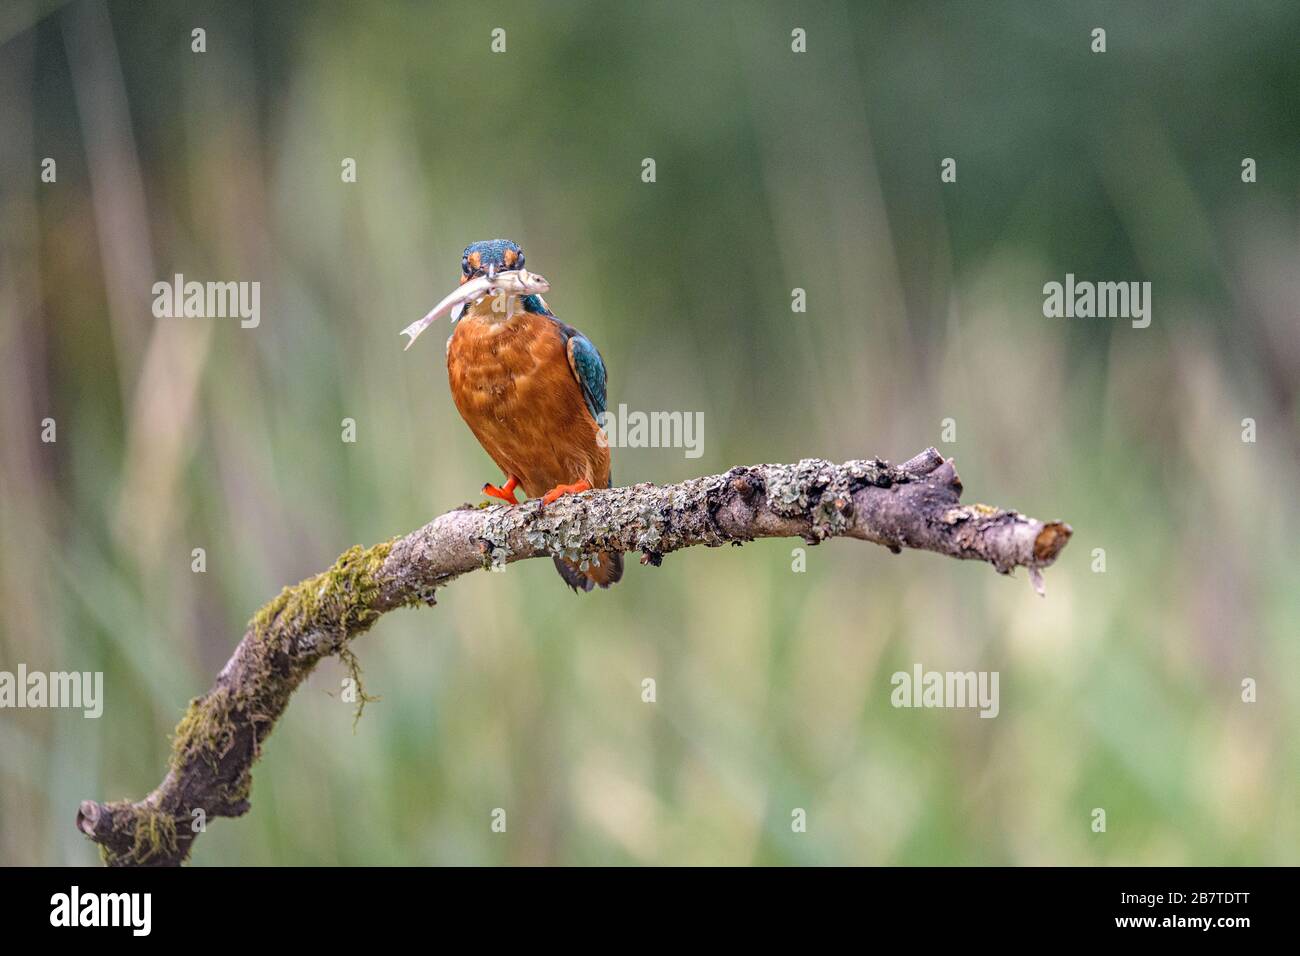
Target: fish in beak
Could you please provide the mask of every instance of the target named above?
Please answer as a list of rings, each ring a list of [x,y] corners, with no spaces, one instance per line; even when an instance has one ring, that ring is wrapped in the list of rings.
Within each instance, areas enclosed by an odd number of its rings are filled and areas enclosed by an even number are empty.
[[[472,302],[468,301],[464,301],[460,302],[453,307],[450,313],[450,319],[453,324],[460,319],[467,307],[477,302],[479,297],[475,297]],[[495,263],[489,263],[486,272],[486,277],[490,283],[495,277],[497,267]]]
[[[410,337],[403,349],[409,349],[419,335],[430,325],[444,314],[451,314],[453,323],[459,319],[466,308],[487,295],[504,292],[509,296],[541,294],[550,291],[549,283],[544,277],[522,270],[518,270],[496,273],[495,265],[489,265],[487,274],[466,281],[445,297],[424,317],[402,330],[400,334]]]

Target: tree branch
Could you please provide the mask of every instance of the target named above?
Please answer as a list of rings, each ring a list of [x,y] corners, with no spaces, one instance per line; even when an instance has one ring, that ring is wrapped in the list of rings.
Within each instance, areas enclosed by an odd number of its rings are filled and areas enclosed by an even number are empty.
[[[435,603],[435,590],[468,571],[559,553],[576,560],[603,551],[642,552],[641,564],[659,565],[666,554],[689,546],[735,544],[766,537],[801,537],[810,545],[835,536],[872,541],[898,552],[907,547],[990,563],[1003,574],[1025,565],[1041,594],[1041,569],[1051,564],[1070,538],[1071,528],[1062,522],[1044,522],[988,506],[958,504],[962,487],[953,465],[932,448],[897,467],[875,459],[837,465],[813,458],[790,465],[755,465],[662,487],[644,484],[566,497],[543,510],[536,500],[518,506],[464,507],[447,513],[410,534],[367,549],[353,547],[327,571],[284,591],[258,613],[209,692],[193,700],[175,732],[170,767],[162,783],[142,801],[81,802],[76,826],[98,844],[109,865],[178,865],[188,856],[199,820],[247,812],[253,763],[291,695],[322,658],[336,653],[356,673],[349,640],[369,629],[379,616],[400,606]]]

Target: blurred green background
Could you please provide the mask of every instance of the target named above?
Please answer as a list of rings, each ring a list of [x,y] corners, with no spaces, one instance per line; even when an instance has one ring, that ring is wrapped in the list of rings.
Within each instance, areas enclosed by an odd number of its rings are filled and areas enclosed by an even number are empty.
[[[1073,523],[1077,535],[1047,577],[1047,598],[981,565],[839,541],[808,551],[806,573],[792,573],[793,540],[671,554],[659,570],[634,564],[616,590],[574,597],[544,560],[466,577],[440,593],[438,609],[396,612],[355,643],[374,703],[354,730],[332,659],[298,692],[255,771],[251,813],[210,823],[193,863],[1274,864],[1300,862],[1300,588],[1296,587],[1300,456],[1300,9],[1294,2],[753,4],[7,2],[0,12],[0,670],[103,670],[107,703],[99,721],[68,711],[0,710],[0,863],[96,863],[97,851],[72,826],[79,800],[144,796],[162,777],[170,732],[190,697],[206,691],[255,610],[285,585],[325,568],[342,549],[409,531],[500,478],[451,405],[439,332],[403,353],[398,332],[451,288],[468,241],[509,236],[552,283],[549,305],[599,344],[609,367],[611,405],[705,413],[704,457],[688,461],[679,448],[618,451],[616,480],[666,482],[752,462],[881,456],[900,461],[932,443],[957,460],[967,497]],[[1001,714],[891,708],[889,675],[919,662],[927,669],[1000,671]],[[260,280],[262,321],[153,319],[151,284],[179,272],[194,280]],[[1153,283],[1153,322],[1043,318],[1043,284],[1078,278]],[[958,182],[940,183],[942,158],[957,158]],[[39,181],[42,158],[57,159],[57,183]],[[489,52],[492,28],[507,29],[507,52]],[[508,810],[508,833],[490,832],[495,807]],[[1258,183],[1241,182],[1242,158],[1257,160]],[[808,811],[808,833],[790,831],[794,807]],[[40,442],[44,417],[57,419],[57,443]],[[206,29],[207,53],[191,52],[192,28]],[[340,181],[344,157],[357,160],[358,182]],[[1089,50],[1096,26],[1107,29],[1107,53]],[[808,312],[791,312],[793,288],[807,290]],[[793,28],[807,30],[807,53],[791,52]],[[641,702],[643,678],[657,680],[657,703]],[[656,159],[657,183],[640,181],[644,157]],[[207,573],[191,572],[193,548],[206,549]],[[1258,681],[1258,702],[1241,702],[1246,677]]]

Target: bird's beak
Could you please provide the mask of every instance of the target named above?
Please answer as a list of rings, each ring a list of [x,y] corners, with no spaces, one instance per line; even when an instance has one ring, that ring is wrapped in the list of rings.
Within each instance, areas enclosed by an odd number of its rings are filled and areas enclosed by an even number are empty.
[[[487,270],[487,276],[490,281],[495,278],[496,272],[496,263],[489,263]]]

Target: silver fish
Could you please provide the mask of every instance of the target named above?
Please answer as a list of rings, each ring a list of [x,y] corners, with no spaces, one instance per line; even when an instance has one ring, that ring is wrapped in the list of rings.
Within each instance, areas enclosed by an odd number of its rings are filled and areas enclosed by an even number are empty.
[[[454,313],[453,322],[467,306],[486,296],[503,292],[510,296],[541,294],[550,291],[549,282],[542,276],[522,270],[514,270],[499,273],[491,277],[484,275],[465,282],[439,302],[432,310],[421,319],[411,324],[399,333],[410,337],[403,349],[409,349],[419,335],[431,324],[445,314]]]

